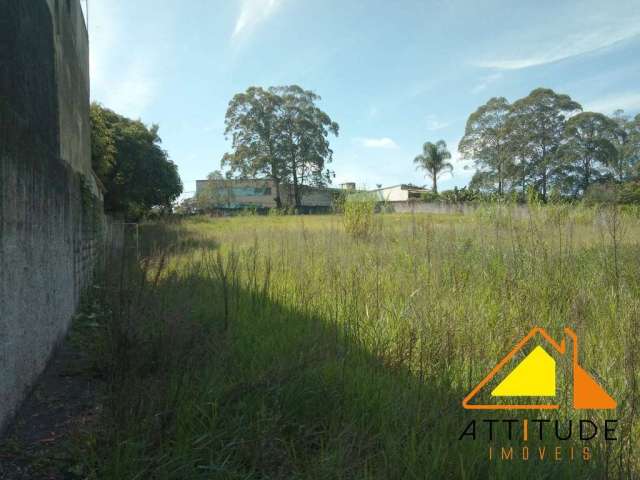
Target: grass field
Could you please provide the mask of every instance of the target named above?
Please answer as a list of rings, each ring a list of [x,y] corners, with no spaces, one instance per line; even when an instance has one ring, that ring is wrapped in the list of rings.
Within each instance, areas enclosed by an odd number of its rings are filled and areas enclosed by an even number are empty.
[[[635,213],[564,206],[532,207],[527,215],[494,205],[466,215],[375,215],[363,235],[348,234],[341,215],[311,216],[200,218],[141,226],[141,257],[137,263],[118,258],[110,260],[107,277],[77,322],[76,336],[92,353],[95,371],[106,379],[103,412],[94,430],[83,439],[86,469],[100,478],[147,479],[369,478],[373,479],[464,478],[630,478],[640,475],[636,420],[640,307],[640,219]],[[463,410],[461,400],[532,326],[544,327],[555,339],[563,339],[563,327],[572,327],[580,339],[580,362],[619,403],[616,411],[573,411],[568,403],[557,411],[493,413]],[[606,441],[602,433],[590,441],[531,438],[530,448],[562,446],[563,459],[518,458],[522,440],[488,442],[486,437],[458,439],[470,420],[520,418],[590,419],[600,426],[605,418],[617,418],[616,441]],[[488,459],[488,446],[516,446],[513,460]],[[579,452],[587,444],[592,459],[568,458],[569,445]]]

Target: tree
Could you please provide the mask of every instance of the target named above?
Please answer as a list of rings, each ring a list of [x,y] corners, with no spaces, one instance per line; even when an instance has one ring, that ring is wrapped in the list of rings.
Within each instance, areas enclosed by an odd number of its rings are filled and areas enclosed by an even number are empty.
[[[413,159],[418,168],[423,169],[427,175],[432,179],[432,188],[434,193],[438,193],[437,186],[437,179],[444,173],[453,171],[453,165],[448,161],[451,157],[450,153],[447,149],[446,143],[443,139],[435,143],[427,142],[423,145],[423,152]]]
[[[281,151],[282,137],[281,127],[282,111],[282,98],[270,90],[265,90],[259,87],[250,87],[244,92],[235,95],[230,102],[225,117],[225,135],[231,135],[233,152],[225,154],[222,160],[223,167],[229,167],[231,171],[242,177],[252,177],[264,175],[274,181],[276,193],[275,201],[278,209],[282,207],[280,185],[286,175],[283,156]]]
[[[566,123],[564,135],[565,142],[561,148],[560,153],[564,160],[564,164],[559,167],[572,189],[574,195],[580,192],[585,192],[593,181],[599,179],[604,172],[603,168],[607,166],[614,161],[618,153],[613,142],[617,127],[616,122],[601,113],[584,112],[571,117]]]
[[[558,151],[564,138],[564,126],[566,117],[582,109],[581,105],[571,99],[568,95],[558,94],[551,89],[539,88],[532,91],[528,96],[513,103],[512,108],[513,118],[517,125],[512,124],[512,128],[520,133],[518,140],[521,150],[521,156],[529,162],[528,168],[535,183],[540,191],[543,201],[546,201],[552,174],[558,162]]]
[[[93,102],[90,107],[90,117],[91,129],[90,134],[91,140],[92,162],[92,169],[100,179],[104,182],[108,174],[115,167],[117,154],[115,126],[119,120],[118,116],[110,110],[106,109]]]
[[[497,194],[503,195],[505,180],[509,172],[509,165],[512,160],[509,150],[509,132],[507,127],[510,111],[509,102],[503,97],[494,97],[471,114],[467,122],[464,135],[459,144],[458,149],[463,159],[473,160],[477,168],[483,170],[486,174],[482,176],[484,182],[491,181],[497,184]]]
[[[328,139],[330,134],[338,135],[339,127],[326,113],[316,106],[319,96],[296,85],[272,87],[267,90],[257,87],[251,87],[246,92],[235,95],[229,105],[225,118],[225,133],[232,135],[232,153],[225,154],[222,164],[241,176],[266,176],[276,183],[276,203],[279,208],[282,204],[279,184],[285,182],[293,184],[294,205],[299,208],[301,201],[301,187],[308,185],[323,185],[330,182],[332,173],[324,168],[333,158]]]
[[[90,108],[92,151],[92,163],[94,170],[107,190],[104,197],[105,211],[124,214],[127,218],[138,219],[155,206],[170,208],[172,204],[182,192],[183,188],[176,166],[169,158],[167,152],[160,147],[161,140],[158,134],[158,126],[154,125],[149,128],[139,120],[131,120],[95,103]]]
[[[328,140],[329,134],[339,135],[339,126],[324,112],[314,104],[322,98],[311,91],[304,90],[296,85],[282,87],[275,87],[270,90],[279,95],[283,102],[282,133],[283,140],[282,147],[285,169],[293,187],[295,207],[299,207],[301,203],[301,187],[306,185],[323,186],[331,182],[332,172],[325,169],[325,165],[331,162],[333,153]]]
[[[615,179],[619,182],[621,182],[638,177],[640,173],[638,168],[640,165],[640,113],[631,119],[623,114],[623,110],[617,110],[614,114],[612,119],[617,125],[614,138],[614,144],[616,148],[617,156],[610,162],[609,166]]]

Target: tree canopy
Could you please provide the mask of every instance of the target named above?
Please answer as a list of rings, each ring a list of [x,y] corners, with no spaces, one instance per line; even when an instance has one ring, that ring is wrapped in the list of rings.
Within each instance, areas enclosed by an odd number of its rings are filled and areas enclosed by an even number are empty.
[[[585,192],[593,181],[601,178],[605,172],[604,168],[610,165],[615,159],[617,152],[614,142],[615,133],[618,125],[611,119],[600,113],[584,112],[574,116],[567,121],[564,133],[564,142],[560,152],[563,157],[559,159],[559,168],[562,172],[563,179],[572,193]]]
[[[423,145],[423,153],[415,157],[414,162],[418,168],[422,169],[432,180],[432,189],[434,193],[438,193],[437,185],[437,181],[441,174],[453,170],[452,164],[448,160],[452,157],[444,140],[439,140],[437,143],[427,142]]]
[[[139,120],[131,120],[95,103],[90,108],[92,155],[92,168],[106,189],[104,198],[105,212],[124,214],[127,218],[138,219],[154,207],[170,208],[172,204],[182,192],[183,188],[176,166],[169,158],[167,152],[161,148],[157,125],[147,126]]]
[[[469,116],[464,134],[458,146],[462,158],[473,161],[477,170],[472,179],[470,187],[502,195],[509,192],[519,193],[523,198],[528,191],[535,191],[545,202],[552,190],[562,196],[572,198],[583,196],[592,185],[610,182],[622,182],[637,179],[640,173],[640,115],[630,119],[619,111],[612,118],[600,113],[582,111],[582,106],[567,95],[557,93],[550,89],[538,88],[525,97],[517,100],[511,104],[503,97],[492,98]]]
[[[467,122],[464,135],[459,144],[459,150],[463,159],[473,160],[478,169],[485,172],[485,176],[494,176],[498,187],[498,193],[502,195],[504,188],[504,183],[510,159],[509,152],[509,137],[508,122],[510,110],[509,102],[503,97],[497,97],[491,99],[471,114]]]
[[[306,185],[321,186],[331,182],[333,173],[325,167],[333,159],[329,141],[329,134],[338,135],[340,126],[315,104],[321,99],[317,94],[295,85],[268,88],[250,87],[244,92],[235,95],[230,102],[225,117],[225,134],[231,137],[232,151],[223,156],[222,165],[239,177],[263,176],[273,180],[276,186],[275,199],[279,208],[282,204],[280,184],[289,184],[293,186],[293,198],[296,208],[301,204],[301,189]]]

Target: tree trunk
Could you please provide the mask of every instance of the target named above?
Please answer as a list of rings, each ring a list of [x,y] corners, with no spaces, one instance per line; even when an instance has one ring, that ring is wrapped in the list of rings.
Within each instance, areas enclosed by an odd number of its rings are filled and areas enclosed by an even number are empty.
[[[300,202],[299,189],[297,174],[296,169],[294,169],[293,174],[293,179],[294,197],[294,201],[295,207],[297,210],[300,206]]]
[[[589,158],[586,158],[584,162],[583,168],[585,173],[583,183],[583,195],[587,190],[590,184],[591,176],[591,167],[590,169],[591,162]]]
[[[437,175],[433,174],[432,177],[432,185],[433,193],[438,193],[437,186]]]
[[[276,207],[278,210],[282,208],[282,204],[280,192],[280,188],[279,181],[277,178],[273,178],[274,184],[275,182],[276,195],[275,199],[276,205]]]
[[[276,193],[275,201],[277,210],[282,208],[282,204],[280,190],[279,179],[276,174],[277,170],[277,166],[275,162],[271,162],[271,177],[275,185]],[[270,147],[269,149],[272,161],[274,157],[273,154],[273,149]]]
[[[294,206],[297,210],[300,206],[299,189],[298,181],[297,168],[297,164],[295,160],[295,155],[292,159],[292,177],[293,181],[294,201]]]

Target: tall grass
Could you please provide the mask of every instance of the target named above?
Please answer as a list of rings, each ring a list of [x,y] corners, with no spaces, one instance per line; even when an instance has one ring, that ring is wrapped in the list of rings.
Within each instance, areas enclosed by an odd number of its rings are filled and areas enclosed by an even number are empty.
[[[377,202],[376,198],[366,193],[350,194],[345,200],[343,206],[343,216],[345,231],[352,236],[356,238],[367,238],[373,234],[377,225],[375,213]]]
[[[145,257],[139,262],[119,261],[103,287],[98,312],[100,328],[94,329],[89,343],[95,346],[96,370],[107,379],[104,409],[95,437],[87,441],[86,471],[100,478],[214,479],[221,478],[626,478],[638,476],[636,405],[638,401],[637,327],[640,313],[640,221],[633,213],[562,206],[532,207],[524,217],[508,206],[492,206],[467,215],[385,215],[362,222],[358,213],[353,231],[347,216],[222,218],[142,227]],[[564,326],[574,328],[581,341],[581,361],[620,403],[616,413],[590,412],[588,418],[603,420],[605,414],[620,419],[617,442],[596,441],[591,462],[519,461],[489,462],[486,442],[457,440],[470,418],[501,418],[493,414],[475,415],[462,409],[461,400],[530,327],[542,326],[560,341]],[[565,406],[558,412],[533,417],[584,418]],[[360,227],[375,220],[377,228]]]

